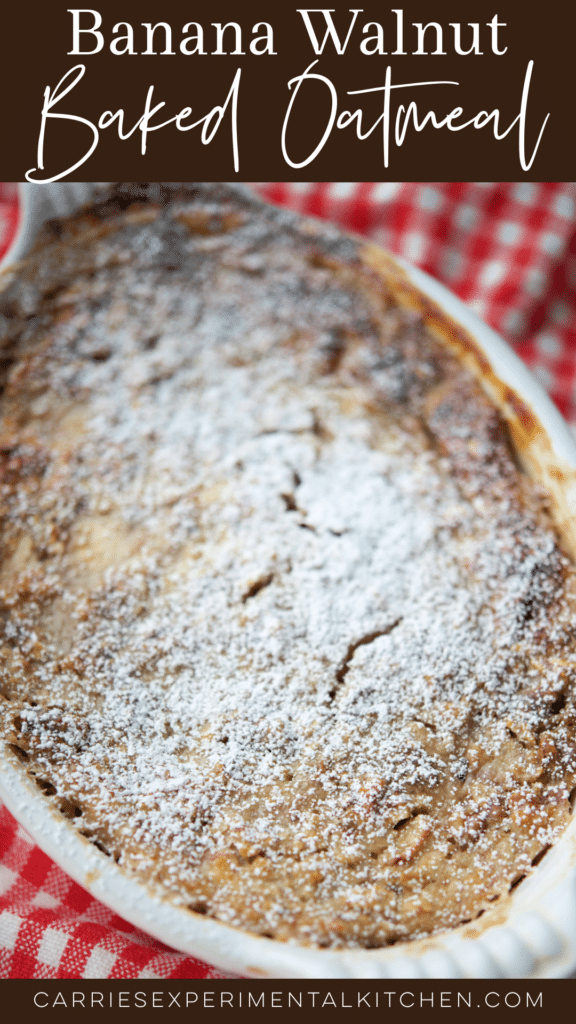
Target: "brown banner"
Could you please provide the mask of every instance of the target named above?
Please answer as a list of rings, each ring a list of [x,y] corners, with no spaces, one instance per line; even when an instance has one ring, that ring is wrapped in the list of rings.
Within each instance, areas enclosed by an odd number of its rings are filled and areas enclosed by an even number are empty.
[[[544,1022],[554,1016],[569,1020],[573,1013],[575,981],[461,980],[390,979],[386,980],[320,980],[264,981],[214,980],[191,981],[174,979],[167,981],[161,980],[117,981],[57,980],[4,982],[2,988],[5,1018],[47,1022],[89,1018],[106,1019],[172,1019],[247,1020],[301,1021],[310,1019],[353,1020],[455,1020],[477,1024],[524,1021]]]
[[[111,177],[160,179],[317,180],[470,180],[567,180],[575,177],[576,154],[570,136],[572,126],[574,7],[556,2],[537,9],[503,0],[496,4],[442,0],[387,5],[371,0],[360,7],[334,0],[325,7],[215,0],[209,5],[141,0],[91,0],[82,7],[59,1],[41,5],[11,4],[3,11],[0,72],[3,88],[2,173],[7,180],[106,180]]]

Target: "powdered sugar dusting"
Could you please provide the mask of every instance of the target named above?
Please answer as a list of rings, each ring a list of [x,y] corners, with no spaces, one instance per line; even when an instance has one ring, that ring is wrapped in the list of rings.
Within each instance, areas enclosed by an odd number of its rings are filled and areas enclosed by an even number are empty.
[[[18,451],[42,466],[5,483],[6,535],[12,544],[11,583],[5,583],[8,732],[62,796],[82,811],[75,824],[109,848],[124,866],[196,909],[265,934],[325,943],[374,944],[456,923],[500,896],[565,823],[576,759],[569,715],[574,658],[570,627],[572,571],[513,467],[503,439],[493,437],[493,413],[472,383],[464,408],[453,401],[459,370],[412,318],[355,285],[349,272],[309,258],[304,234],[282,218],[220,219],[212,233],[190,234],[190,224],[212,224],[220,205],[195,201],[154,215],[129,210],[122,228],[92,244],[94,272],[76,289],[62,290],[49,317],[49,341],[13,369],[7,401],[29,403]],[[27,563],[12,583],[23,536],[30,538]]]

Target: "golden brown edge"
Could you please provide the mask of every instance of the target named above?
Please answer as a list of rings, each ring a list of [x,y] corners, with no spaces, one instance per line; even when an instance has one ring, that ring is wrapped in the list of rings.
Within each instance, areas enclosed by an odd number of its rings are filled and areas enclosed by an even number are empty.
[[[551,441],[539,418],[519,395],[495,373],[487,356],[472,334],[464,328],[411,282],[407,273],[390,255],[374,244],[364,244],[360,254],[361,261],[381,276],[399,304],[419,312],[430,331],[445,344],[472,373],[499,411],[508,427],[513,445],[523,467],[531,478],[545,487],[551,498],[553,519],[565,550],[576,562],[576,469],[556,455]]]

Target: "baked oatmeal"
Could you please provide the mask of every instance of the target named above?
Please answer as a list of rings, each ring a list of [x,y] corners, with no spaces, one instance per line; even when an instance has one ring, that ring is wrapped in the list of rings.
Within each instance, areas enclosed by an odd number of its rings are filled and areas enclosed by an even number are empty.
[[[249,199],[241,190],[209,184],[187,186],[118,185],[89,211],[48,227],[36,253],[8,278],[0,302],[5,380],[0,423],[2,526],[2,710],[6,742],[73,826],[142,882],[192,910],[258,934],[319,945],[376,946],[431,933],[474,918],[511,890],[567,826],[576,774],[574,567],[559,545],[544,491],[521,471],[504,422],[480,386],[421,313],[400,302],[388,279],[365,259],[362,242]]]

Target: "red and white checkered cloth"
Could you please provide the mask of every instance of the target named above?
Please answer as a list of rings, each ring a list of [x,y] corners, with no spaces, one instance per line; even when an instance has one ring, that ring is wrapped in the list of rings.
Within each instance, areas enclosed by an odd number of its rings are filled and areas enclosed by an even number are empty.
[[[575,183],[373,183],[283,183],[256,183],[255,188],[263,197],[307,214],[329,218],[346,228],[362,234],[438,277],[513,345],[554,399],[566,418],[576,425],[576,187]],[[95,900],[44,855],[0,804],[0,978],[184,978],[225,977],[207,965],[168,948],[133,927]],[[10,242],[17,225],[17,201],[14,187],[0,184],[0,256]]]

